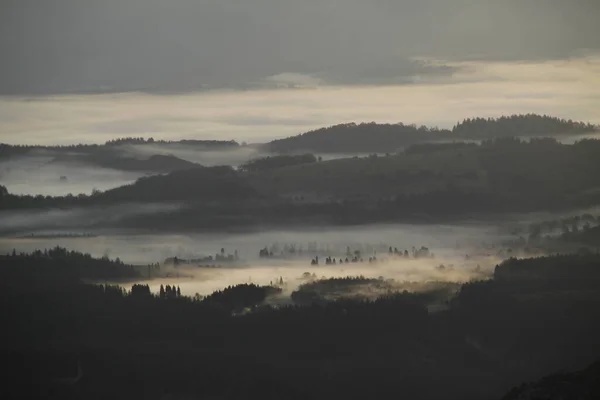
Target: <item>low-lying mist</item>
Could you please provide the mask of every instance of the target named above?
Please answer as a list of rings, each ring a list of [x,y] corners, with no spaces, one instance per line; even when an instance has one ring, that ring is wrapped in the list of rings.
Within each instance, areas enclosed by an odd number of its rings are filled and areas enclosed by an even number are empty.
[[[131,203],[111,206],[64,209],[55,209],[47,210],[41,209],[17,211],[0,211],[0,234],[22,237],[31,237],[29,243],[38,247],[52,247],[60,243],[56,243],[57,238],[45,239],[36,239],[35,236],[69,236],[96,233],[86,229],[93,226],[118,222],[122,218],[138,215],[153,214],[178,210],[182,206],[174,204]],[[0,249],[5,248],[6,244],[19,239],[3,238],[0,241]],[[94,248],[94,242],[86,242],[80,244],[86,247],[90,245]],[[84,248],[73,247],[81,251],[89,251]],[[47,239],[49,243],[44,243]],[[27,249],[31,248],[26,245]]]
[[[430,281],[453,282],[464,282],[474,278],[484,278],[490,275],[495,265],[502,260],[491,246],[503,239],[493,226],[473,225],[462,226],[440,225],[383,225],[310,230],[265,231],[248,234],[192,234],[188,235],[119,233],[114,235],[97,231],[95,236],[68,237],[64,236],[22,237],[0,237],[0,253],[7,253],[15,249],[26,252],[58,246],[91,254],[96,257],[108,256],[112,258],[118,257],[124,262],[142,266],[161,263],[160,274],[149,279],[145,268],[140,268],[142,276],[138,283],[148,283],[153,292],[157,292],[161,284],[178,285],[184,295],[206,295],[231,285],[250,283],[265,285],[283,280],[284,288],[282,302],[289,301],[290,294],[309,279],[355,276],[390,279],[400,282],[426,282]],[[233,263],[222,262],[182,264],[176,268],[164,261],[169,258],[176,257],[183,260],[191,260],[211,256],[215,259],[217,254],[233,254],[237,251],[239,262]],[[339,263],[340,258],[346,260],[348,247],[353,254],[358,249],[361,253],[362,262]],[[433,256],[415,258],[412,250],[428,247]],[[81,219],[80,215],[62,213],[58,215],[45,215],[50,219]],[[258,252],[266,247],[274,252],[273,258],[260,258]],[[397,248],[399,252],[409,251],[409,258],[389,253],[389,247]],[[325,254],[337,259],[336,265],[325,265]],[[311,261],[318,252],[320,260],[319,265],[311,265]],[[39,224],[39,217],[28,215],[31,224]],[[292,255],[281,251],[293,247],[297,252]],[[148,208],[140,208],[137,212],[154,212]],[[12,215],[13,222],[20,217]],[[369,263],[369,257],[378,259]]]
[[[0,216],[1,223],[0,254],[15,250],[25,252],[58,246],[90,254],[95,257],[119,257],[123,262],[136,265],[161,264],[161,272],[148,280],[142,267],[140,282],[147,282],[153,291],[157,291],[161,284],[178,285],[185,295],[205,295],[228,286],[243,283],[266,285],[284,279],[286,297],[307,279],[306,271],[311,279],[354,276],[390,279],[400,282],[425,282],[429,281],[462,282],[475,278],[484,278],[492,273],[494,266],[507,257],[519,255],[518,251],[506,252],[506,244],[517,237],[512,231],[516,225],[522,229],[520,235],[527,235],[528,223],[549,219],[580,214],[582,210],[558,214],[547,213],[509,216],[505,221],[490,220],[485,222],[467,221],[459,225],[435,225],[393,224],[305,229],[270,230],[248,233],[194,233],[184,234],[86,230],[86,226],[101,221],[114,221],[126,215],[175,211],[180,206],[173,204],[126,204],[117,206],[67,210],[2,212]],[[175,268],[165,264],[165,260],[176,257],[183,260],[197,260],[210,256],[216,261],[207,263],[195,262]],[[339,264],[340,257],[345,261],[349,250],[361,252],[363,262]],[[216,254],[239,254],[239,263],[217,262]],[[413,257],[413,252],[425,246],[434,257]],[[402,253],[408,250],[409,258],[389,254],[389,247]],[[325,265],[326,256],[337,258],[337,265]],[[273,257],[260,257],[260,251],[266,248],[273,253]],[[318,254],[320,258],[320,265],[311,265],[311,260]],[[377,257],[377,262],[369,263],[369,257]]]
[[[95,189],[103,191],[131,183],[146,174],[139,172],[131,172],[99,167],[77,162],[57,162],[52,155],[41,154],[12,158],[6,161],[0,162],[0,183],[8,188],[10,193],[20,195],[30,195],[61,196],[69,194],[77,195],[82,193],[89,194]]]
[[[68,153],[57,153],[51,150],[34,150],[26,155],[13,157],[0,163],[0,184],[6,187],[11,194],[24,195],[63,196],[67,195],[90,194],[95,190],[104,191],[132,183],[141,177],[151,174],[151,172],[137,171],[125,171],[91,164],[81,161],[86,158],[82,154]],[[183,160],[206,166],[228,165],[236,167],[252,159],[275,155],[264,151],[257,146],[244,146],[214,149],[194,145],[174,144],[128,144],[115,147],[113,151],[120,157],[144,160],[156,155],[171,155]],[[355,155],[323,154],[321,159],[351,157]]]
[[[360,276],[377,279],[394,279],[397,290],[418,290],[416,283],[437,282],[467,282],[473,279],[484,279],[492,275],[495,266],[502,259],[491,257],[478,257],[468,260],[458,257],[437,257],[432,259],[382,260],[374,264],[370,262],[311,266],[308,262],[279,260],[275,261],[259,262],[243,268],[207,268],[187,267],[167,270],[171,277],[140,281],[149,285],[152,292],[158,293],[160,285],[175,285],[180,287],[182,294],[190,296],[197,294],[204,296],[231,285],[250,283],[261,285],[277,284],[283,279],[282,301],[288,300],[290,294],[302,284],[314,279],[340,278]],[[412,285],[402,284],[410,281]]]
[[[212,149],[209,147],[200,147],[195,145],[175,144],[145,144],[141,145],[129,144],[119,146],[118,149],[124,156],[144,159],[156,155],[171,155],[184,160],[207,166],[211,166],[230,165],[235,167],[252,159],[269,155],[269,154],[261,151],[258,147],[250,146],[243,146],[228,148],[222,148]]]
[[[144,159],[156,155],[171,155],[184,160],[207,166],[215,166],[228,165],[233,167],[237,167],[253,159],[271,156],[276,156],[280,154],[267,151],[259,145],[242,146],[229,148],[213,149],[208,147],[190,146],[182,144],[162,144],[145,144],[141,145],[131,144],[119,146],[119,150],[124,156]],[[367,157],[372,153],[320,153],[316,152],[315,156],[321,157],[322,160],[330,160],[343,158],[360,157]],[[298,150],[299,153],[313,153],[310,151],[304,151]]]
[[[365,253],[369,246],[380,254],[390,246],[403,250],[426,245],[437,257],[455,253],[463,256],[470,250],[505,239],[493,225],[474,224],[466,225],[428,225],[390,224],[296,230],[272,230],[248,233],[144,234],[137,232],[98,232],[73,229],[73,232],[95,233],[95,237],[89,238],[58,237],[54,238],[20,238],[8,237],[0,238],[0,252],[10,250],[15,247],[23,251],[27,251],[59,245],[71,249],[89,253],[96,257],[107,254],[133,264],[143,264],[160,262],[170,257],[192,259],[215,254],[223,247],[229,254],[238,249],[240,259],[247,261],[259,260],[259,251],[266,246],[283,248],[287,244],[308,250],[308,244],[316,244],[319,250],[331,252],[332,256],[341,257],[349,246],[353,249],[363,246],[363,257],[372,255]],[[48,229],[73,226],[78,222],[89,220],[94,213],[100,218],[116,218],[128,212],[148,213],[173,210],[178,205],[131,205],[90,209],[90,215],[84,214],[89,210],[55,211],[34,213],[30,212],[12,212],[1,215],[5,226],[20,227],[25,234],[29,226],[33,232],[48,217]],[[306,265],[310,265],[310,256],[306,252]]]

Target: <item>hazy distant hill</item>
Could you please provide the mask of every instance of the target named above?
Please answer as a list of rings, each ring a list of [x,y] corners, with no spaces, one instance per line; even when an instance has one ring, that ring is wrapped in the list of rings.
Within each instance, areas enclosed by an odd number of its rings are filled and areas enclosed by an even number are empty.
[[[136,227],[158,227],[166,229],[208,229],[247,226],[299,224],[356,224],[398,221],[406,222],[460,219],[473,214],[488,215],[515,212],[563,210],[593,206],[600,203],[600,140],[584,140],[572,145],[561,144],[552,139],[533,139],[529,142],[511,138],[503,138],[476,144],[445,143],[413,146],[398,154],[387,156],[354,157],[327,161],[310,160],[296,165],[296,158],[266,158],[268,168],[253,168],[249,170],[236,170],[229,166],[195,168],[175,171],[169,174],[142,178],[132,184],[89,195],[54,197],[13,195],[4,188],[0,194],[0,209],[65,208],[156,202],[186,204],[184,208],[166,215],[147,215],[128,223]]]
[[[394,152],[409,144],[437,140],[452,139],[450,130],[443,130],[431,129],[423,126],[419,127],[401,124],[349,123],[319,129],[295,136],[270,142],[266,147],[269,151],[282,153],[308,151],[327,153],[357,153],[380,152]]]
[[[137,145],[181,145],[206,148],[212,149],[225,148],[239,147],[239,144],[233,140],[224,141],[226,140],[202,140],[186,139],[174,141],[160,140],[156,140],[153,138],[146,139],[141,137],[127,137],[106,141],[105,146]]]
[[[472,214],[483,215],[518,212],[565,210],[600,204],[600,141],[587,139],[571,145],[562,144],[551,138],[533,138],[527,141],[512,137],[514,131],[494,130],[499,126],[512,126],[531,135],[537,132],[584,132],[593,126],[540,116],[516,116],[495,120],[467,120],[449,131],[393,125],[364,124],[332,129],[332,133],[304,135],[293,139],[302,141],[312,138],[342,137],[347,129],[353,132],[354,141],[341,140],[356,151],[365,136],[361,131],[369,127],[381,133],[368,135],[373,146],[383,146],[386,136],[394,136],[398,144],[406,138],[452,136],[456,130],[473,138],[472,127],[483,137],[487,131],[498,137],[502,131],[508,136],[471,143],[452,141],[410,144],[403,151],[385,156],[351,157],[325,161],[310,154],[291,154],[267,157],[249,162],[236,169],[229,166],[204,167],[170,156],[152,156],[138,159],[115,143],[102,146],[74,147],[70,150],[61,150],[59,157],[87,160],[95,164],[115,168],[163,172],[168,174],[138,179],[135,183],[90,195],[76,193],[59,197],[14,195],[0,185],[0,210],[111,206],[126,203],[177,203],[186,206],[164,215],[148,215],[120,223],[138,228],[147,227],[170,229],[212,229],[247,226],[310,224],[356,224],[398,221],[406,222],[460,219]],[[121,144],[132,147],[138,139],[125,139]],[[22,150],[19,146],[9,146],[9,150]],[[334,146],[335,141],[326,141],[326,146]],[[320,148],[331,152],[334,147]]]
[[[308,132],[299,135],[272,141],[265,147],[270,151],[283,153],[308,151],[326,153],[391,153],[413,144],[436,141],[461,140],[467,139],[480,140],[504,137],[520,137],[543,136],[547,137],[570,134],[580,134],[593,131],[598,128],[590,124],[534,114],[528,114],[496,118],[481,118],[467,119],[454,126],[452,130],[433,128],[424,126],[418,127],[414,125],[365,123],[358,124],[352,123],[337,125]]]
[[[131,137],[127,137],[107,141],[105,144],[83,144],[61,145],[13,145],[0,143],[0,158],[8,158],[15,155],[23,155],[35,150],[48,151],[59,153],[92,153],[106,149],[110,149],[111,151],[118,150],[120,146],[131,145],[181,145],[192,146],[211,149],[220,148],[240,147],[238,143],[231,140],[227,141],[211,140],[186,140],[170,141]]]
[[[515,139],[506,138],[487,142],[480,145],[451,144],[421,145],[410,147],[404,152],[396,155],[349,158],[284,167],[250,175],[254,186],[272,190],[281,195],[302,194],[339,200],[369,199],[374,202],[389,197],[437,195],[432,201],[431,207],[445,208],[443,193],[480,194],[500,202],[509,201],[514,204],[539,204],[563,201],[581,195],[593,195],[600,186],[600,141],[590,140],[582,141],[574,145],[563,145],[551,139],[535,139],[531,142],[525,142]]]
[[[135,171],[146,172],[167,173],[180,170],[201,167],[198,164],[184,160],[172,155],[153,155],[147,158],[139,158],[122,155],[118,153],[114,154],[107,151],[98,151],[93,153],[83,154],[61,154],[53,159],[52,163],[82,163],[100,167],[126,171]]]
[[[95,144],[82,144],[62,146],[16,145],[0,144],[0,161],[28,156],[37,156],[50,157],[55,163],[84,163],[89,165],[126,171],[135,171],[165,173],[186,169],[199,167],[200,165],[177,157],[171,154],[164,154],[169,147],[188,148],[194,151],[229,150],[240,146],[236,141],[192,140],[169,141],[139,138],[120,138],[101,145]],[[137,151],[141,147],[145,151]]]

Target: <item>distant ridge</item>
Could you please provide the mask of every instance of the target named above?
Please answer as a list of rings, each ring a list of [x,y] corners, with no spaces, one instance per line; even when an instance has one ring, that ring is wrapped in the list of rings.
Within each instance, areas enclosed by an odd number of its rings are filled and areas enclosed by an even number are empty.
[[[596,131],[598,127],[588,123],[572,121],[544,115],[530,114],[523,114],[492,118],[468,118],[456,124],[451,130],[425,126],[407,125],[400,123],[395,124],[359,123],[347,123],[319,129],[283,139],[273,140],[265,146],[269,151],[279,153],[302,152],[306,151],[328,153],[361,153],[370,152],[383,153],[394,152],[413,144],[435,141],[479,140],[507,137],[531,137],[542,136],[551,137],[569,134],[581,134]]]

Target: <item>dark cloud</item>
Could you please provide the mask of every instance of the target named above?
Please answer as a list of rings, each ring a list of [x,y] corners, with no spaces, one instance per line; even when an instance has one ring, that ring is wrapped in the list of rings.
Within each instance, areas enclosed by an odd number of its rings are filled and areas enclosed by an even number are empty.
[[[600,2],[596,0],[509,0],[503,1],[481,0],[309,0],[292,2],[276,0],[225,1],[221,0],[110,0],[91,2],[76,0],[2,0],[0,7],[0,94],[22,94],[109,91],[184,91],[217,88],[253,88],[268,77],[288,73],[318,77],[326,83],[341,84],[382,84],[410,82],[413,76],[434,76],[452,74],[451,67],[433,67],[410,61],[417,57],[430,57],[442,59],[527,60],[563,59],[585,51],[598,51],[600,47]]]

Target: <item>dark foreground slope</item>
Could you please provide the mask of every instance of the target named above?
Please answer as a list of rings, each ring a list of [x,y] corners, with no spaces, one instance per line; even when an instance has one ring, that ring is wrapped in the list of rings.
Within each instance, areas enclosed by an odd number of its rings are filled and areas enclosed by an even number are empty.
[[[367,301],[342,300],[310,305],[272,308],[263,303],[272,290],[246,285],[229,289],[204,300],[170,295],[152,296],[143,285],[128,293],[116,287],[75,284],[35,286],[1,283],[5,310],[0,316],[4,332],[1,359],[9,380],[1,386],[3,398],[14,398],[15,394],[28,398],[88,398],[159,399],[167,395],[189,396],[179,398],[352,399],[401,397],[415,399],[497,399],[521,382],[534,380],[557,371],[581,369],[600,357],[600,315],[596,312],[600,303],[599,285],[580,285],[585,279],[595,280],[597,275],[583,276],[590,268],[579,268],[577,274],[562,273],[562,287],[541,272],[539,276],[465,284],[448,310],[430,314],[415,296],[405,293]],[[571,263],[599,265],[598,255],[585,258],[571,256],[556,261],[568,272]],[[546,263],[543,258],[520,264],[532,270]],[[80,377],[71,384],[59,382],[56,378]]]
[[[600,398],[600,360],[583,370],[571,373],[558,373],[547,376],[536,382],[525,383],[514,388],[501,399],[505,400],[535,400],[539,399],[550,400],[562,400],[567,399],[588,400],[592,400]]]

